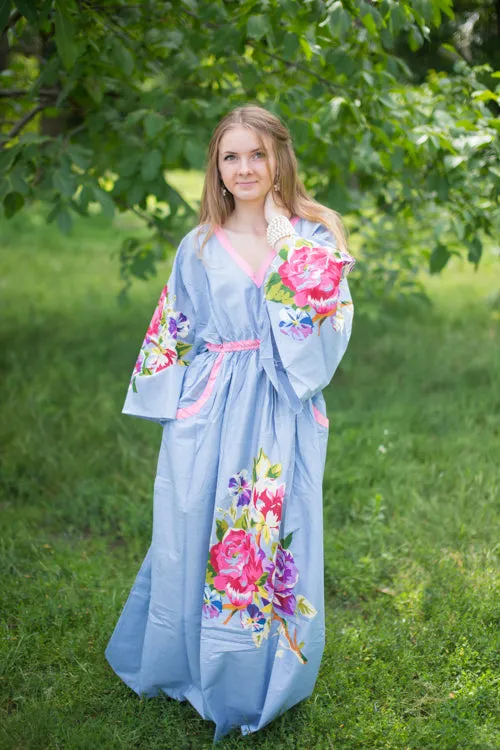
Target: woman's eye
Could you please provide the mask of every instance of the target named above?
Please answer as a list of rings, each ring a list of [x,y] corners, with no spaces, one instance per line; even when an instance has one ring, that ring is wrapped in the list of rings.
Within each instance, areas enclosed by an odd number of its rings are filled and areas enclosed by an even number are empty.
[[[233,158],[233,155],[227,155],[224,159],[225,162],[227,160]]]
[[[264,156],[265,155],[264,153],[259,151],[259,152],[254,153],[256,154],[254,155],[259,158]]]

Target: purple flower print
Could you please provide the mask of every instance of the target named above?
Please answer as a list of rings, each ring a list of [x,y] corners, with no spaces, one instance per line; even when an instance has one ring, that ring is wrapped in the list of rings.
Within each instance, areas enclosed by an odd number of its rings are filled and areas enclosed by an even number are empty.
[[[177,339],[177,322],[175,317],[170,316],[167,318],[168,326],[168,331],[171,337],[175,339]]]
[[[251,483],[247,479],[248,474],[247,470],[242,470],[242,471],[230,477],[228,486],[230,494],[233,496],[238,496],[237,506],[241,506],[248,505],[250,502],[252,491]]]
[[[293,591],[299,577],[298,570],[295,564],[293,556],[291,552],[278,545],[276,556],[274,563],[269,560],[264,563],[264,569],[270,573],[264,587],[268,595],[269,600],[272,600],[273,608],[280,614],[285,616],[294,614],[296,607],[296,598]]]
[[[297,309],[287,306],[280,309],[280,316],[281,320],[279,324],[281,332],[291,337],[296,340],[303,340],[313,332],[314,325],[312,319],[308,313],[301,309]]]
[[[263,630],[265,625],[266,619],[264,615],[255,604],[251,604],[247,606],[246,610],[241,611],[240,616],[240,620],[243,627],[247,629],[251,628],[253,632],[259,632]]]
[[[184,338],[188,335],[189,329],[189,322],[187,317],[182,312],[178,312],[175,319],[177,334],[178,337]]]
[[[203,616],[207,618],[215,618],[219,616],[222,611],[222,600],[220,595],[207,584],[205,584],[204,595],[204,602],[202,608]]]

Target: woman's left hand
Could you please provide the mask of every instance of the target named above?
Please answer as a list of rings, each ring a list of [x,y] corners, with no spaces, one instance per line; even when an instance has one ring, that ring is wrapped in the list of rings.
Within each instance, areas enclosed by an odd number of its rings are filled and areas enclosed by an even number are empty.
[[[269,224],[271,220],[277,216],[285,216],[286,218],[290,218],[291,214],[286,208],[277,204],[275,197],[274,190],[270,189],[267,194],[265,199],[264,208],[264,213],[265,219]]]

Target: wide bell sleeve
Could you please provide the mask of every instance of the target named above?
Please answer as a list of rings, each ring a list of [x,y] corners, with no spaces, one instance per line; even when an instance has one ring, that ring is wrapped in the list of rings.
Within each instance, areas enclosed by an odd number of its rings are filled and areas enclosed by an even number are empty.
[[[140,349],[131,377],[122,413],[162,423],[166,420],[175,419],[185,374],[195,352],[196,320],[197,308],[195,296],[197,287],[193,284],[192,264],[194,260],[189,258],[190,249],[189,234],[180,244],[175,257],[170,276],[161,293]]]
[[[354,257],[337,249],[335,239],[329,230],[321,224],[314,224],[312,233],[306,237],[296,234],[289,238],[274,261],[265,286],[265,297],[272,335],[280,359],[294,393],[302,401],[309,399],[329,384],[346,350],[352,330],[353,306],[347,278],[355,263]]]

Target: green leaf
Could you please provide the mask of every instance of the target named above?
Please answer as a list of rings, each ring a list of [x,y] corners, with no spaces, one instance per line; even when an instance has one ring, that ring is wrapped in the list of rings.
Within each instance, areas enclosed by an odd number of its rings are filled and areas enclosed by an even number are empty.
[[[344,9],[340,1],[336,1],[330,6],[329,25],[332,33],[342,41],[352,25],[352,18],[348,11]]]
[[[128,203],[132,206],[141,203],[147,191],[143,183],[137,180],[127,192],[126,196]]]
[[[23,197],[20,193],[16,192],[10,192],[4,197],[3,204],[6,218],[10,218],[16,213],[23,207],[25,202]]]
[[[180,31],[176,30],[172,30],[165,33],[163,39],[166,48],[173,49],[178,49],[182,44],[184,40],[184,35]]]
[[[77,46],[75,40],[75,32],[72,19],[67,10],[62,8],[60,3],[57,3],[55,10],[55,40],[58,51],[65,68],[69,70],[73,67],[78,55]]]
[[[421,47],[424,41],[423,37],[420,31],[416,26],[411,26],[408,41],[411,51],[415,51]]]
[[[444,158],[444,162],[445,166],[451,170],[463,163],[466,162],[467,158],[465,155],[455,155],[447,154]]]
[[[204,163],[205,157],[205,148],[199,140],[187,140],[184,146],[184,153],[191,167],[195,169],[201,169]]]
[[[96,104],[101,104],[102,102],[104,90],[103,88],[103,84],[100,80],[95,77],[87,77],[82,80],[82,82],[86,90],[92,99]]]
[[[292,541],[293,537],[293,532],[290,532],[284,539],[280,540],[280,543],[283,549],[288,549]]]
[[[62,167],[54,170],[52,177],[53,187],[62,195],[66,197],[72,197],[76,190],[76,181],[69,171]]]
[[[299,40],[296,34],[287,32],[284,39],[283,52],[285,59],[290,60],[294,60],[300,45],[299,44]]]
[[[482,253],[483,248],[482,243],[479,237],[475,236],[472,240],[467,243],[469,249],[468,254],[468,261],[477,265],[481,259]]]
[[[216,534],[218,541],[222,541],[223,538],[228,528],[228,523],[224,520],[216,519]]]
[[[73,222],[71,214],[66,206],[61,206],[61,207],[57,214],[57,220],[60,231],[67,235],[70,234],[72,228]]]
[[[366,13],[361,19],[363,24],[371,36],[377,36],[377,26],[374,19],[370,13]]]
[[[254,15],[250,17],[247,23],[247,32],[249,36],[254,39],[259,40],[267,33],[268,29],[268,21],[266,16],[262,15]]]
[[[133,126],[143,119],[148,112],[148,110],[144,108],[142,108],[135,110],[131,111],[126,117],[124,123],[125,127]]]
[[[498,96],[489,90],[484,90],[480,91],[476,91],[472,93],[472,98],[476,101],[486,101],[493,100],[498,102]]]
[[[163,116],[156,112],[148,112],[144,119],[144,126],[146,134],[148,138],[153,139],[164,129],[166,125],[166,121]]]
[[[0,151],[0,174],[7,172],[10,168],[15,158],[20,151],[20,149],[18,145],[9,148],[5,148]]]
[[[86,211],[89,203],[93,200],[94,195],[92,187],[88,185],[84,185],[81,190],[78,197],[78,201],[81,208]]]
[[[162,163],[162,155],[158,149],[154,149],[147,153],[142,162],[141,173],[143,178],[146,182],[154,179],[159,173]]]
[[[135,66],[134,59],[129,49],[122,44],[117,38],[113,38],[112,43],[112,52],[113,58],[119,70],[127,76],[131,76],[133,74]]]
[[[37,4],[30,0],[15,0],[15,4],[17,8],[28,21],[33,24],[37,24],[38,20],[38,14],[36,10],[33,6]]]
[[[26,196],[30,193],[30,189],[24,178],[25,173],[26,175],[26,170],[14,169],[10,175],[10,179],[13,190],[15,192],[21,193],[22,195]]]
[[[430,273],[438,273],[444,268],[448,261],[451,256],[451,254],[445,246],[439,243],[438,243],[432,252],[430,258],[429,263]]]
[[[115,205],[113,200],[110,194],[106,191],[98,187],[94,186],[93,191],[95,199],[101,206],[103,216],[109,219],[113,218],[115,210]]]
[[[11,7],[11,0],[0,0],[0,33],[5,28],[9,20]]]
[[[88,169],[92,165],[93,151],[79,144],[71,144],[65,149],[68,155],[77,166],[84,170]]]

